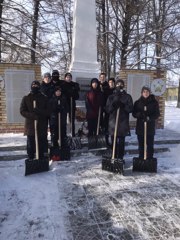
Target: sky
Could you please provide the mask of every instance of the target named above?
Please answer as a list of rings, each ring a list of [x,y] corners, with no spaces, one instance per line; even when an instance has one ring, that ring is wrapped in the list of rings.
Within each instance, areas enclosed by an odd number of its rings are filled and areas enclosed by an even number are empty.
[[[127,176],[116,176],[101,170],[101,157],[88,153],[85,154],[80,157],[74,157],[68,162],[53,162],[50,167],[50,171],[42,173],[24,176],[24,159],[5,161],[0,161],[0,239],[5,240],[34,240],[38,239],[49,240],[53,239],[62,240],[69,240],[74,239],[78,240],[89,239],[96,239],[90,234],[90,230],[85,231],[83,237],[87,233],[89,235],[83,238],[73,224],[72,219],[77,223],[79,221],[76,214],[82,214],[84,223],[89,216],[88,212],[95,208],[95,201],[101,201],[101,212],[104,205],[109,204],[104,198],[110,196],[113,198],[119,189],[124,188],[122,193],[127,194],[130,190],[137,191],[139,195],[144,194],[148,188],[139,187],[150,182],[160,182],[170,181],[177,187],[179,187],[180,174],[180,144],[170,146],[170,152],[162,153],[157,153],[158,163],[158,174],[132,175],[130,163],[131,156],[124,156],[127,160]],[[162,131],[176,130],[176,134],[171,135],[171,139],[180,136],[180,109],[176,108],[174,103],[167,103],[165,115],[165,130],[160,130],[155,139],[161,138]],[[25,145],[27,139],[21,134],[0,134],[0,147],[16,146]],[[144,240],[150,239],[146,230],[146,222],[142,222],[140,216],[138,219],[138,208],[134,213],[136,218],[136,227],[143,238],[135,238]],[[153,212],[148,212],[153,218],[165,214],[165,206],[168,206],[169,200],[159,203],[158,211],[153,205]],[[119,232],[122,226],[117,220],[119,218],[116,215],[119,210],[114,212],[115,204],[113,208],[106,208],[111,214],[111,223],[115,229]],[[121,203],[122,218],[129,217],[122,211],[125,209],[133,212],[132,203],[132,198],[125,199],[121,198],[119,203]],[[1,151],[0,156],[16,154],[13,151],[9,152]],[[102,234],[97,239],[108,239],[105,232],[99,230]],[[84,201],[81,196],[85,193],[88,206],[84,207]],[[164,219],[168,219],[172,217],[168,211]],[[180,223],[175,219],[176,226],[180,229]],[[158,191],[163,194],[163,184]],[[135,185],[134,180],[138,183],[139,188],[136,189]],[[171,240],[180,238],[174,238],[170,236],[169,238],[162,238]],[[91,219],[95,217],[97,212],[93,211],[93,216]],[[173,222],[173,217],[168,223]],[[132,136],[133,140],[137,136]],[[169,139],[170,135],[165,138]],[[124,193],[125,189],[129,190]],[[72,217],[68,218],[71,213]],[[96,193],[98,197],[95,199]],[[128,207],[125,203],[129,203]],[[151,207],[148,211],[152,211]],[[89,221],[89,229],[91,225]],[[149,199],[151,194],[149,192]]]

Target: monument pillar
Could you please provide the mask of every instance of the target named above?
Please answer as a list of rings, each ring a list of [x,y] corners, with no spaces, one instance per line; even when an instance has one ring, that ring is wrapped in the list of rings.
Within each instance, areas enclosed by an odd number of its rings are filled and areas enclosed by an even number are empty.
[[[97,79],[100,71],[100,67],[97,61],[97,54],[96,19],[96,11],[95,0],[75,0],[74,3],[73,26],[72,47],[72,55],[70,67],[69,71],[71,72],[73,77],[73,81],[79,82],[81,90],[80,95],[80,100],[84,100],[85,93],[89,88],[90,80],[96,76]]]

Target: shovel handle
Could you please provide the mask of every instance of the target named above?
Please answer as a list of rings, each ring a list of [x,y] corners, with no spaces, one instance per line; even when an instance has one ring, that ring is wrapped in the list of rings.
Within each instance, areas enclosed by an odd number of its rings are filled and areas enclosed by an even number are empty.
[[[115,159],[115,155],[116,145],[117,131],[118,124],[119,118],[119,116],[120,108],[117,109],[116,117],[115,128],[114,132],[113,147],[112,155],[112,159]]]
[[[61,115],[59,111],[58,114],[58,131],[59,129],[58,133],[58,137],[59,147],[61,147]],[[58,105],[60,105],[60,100],[58,100]]]
[[[147,121],[144,121],[144,160],[148,159],[147,158]],[[147,107],[145,105],[144,107],[144,111],[147,111]]]
[[[73,105],[73,100],[71,96],[70,102],[71,101],[70,105],[71,103],[71,121],[70,119],[71,125],[71,136],[72,134],[72,130],[73,122],[72,124],[73,117],[72,115],[73,111],[72,109]],[[73,136],[72,135],[72,137],[73,137]]]
[[[34,124],[35,134],[35,141],[36,155],[36,159],[39,159],[39,151],[38,140],[37,125],[37,120],[34,120]],[[33,108],[36,108],[36,100],[33,100]]]
[[[100,123],[101,111],[101,107],[99,107],[98,115],[98,119],[97,128],[96,135],[99,135],[99,131]]]

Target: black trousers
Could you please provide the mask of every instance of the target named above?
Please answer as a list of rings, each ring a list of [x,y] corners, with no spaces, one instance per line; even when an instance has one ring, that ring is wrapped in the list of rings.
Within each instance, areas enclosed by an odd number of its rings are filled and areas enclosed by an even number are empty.
[[[51,142],[54,147],[55,147],[59,146],[58,142],[59,138],[59,129],[58,125],[54,125],[52,126],[51,124]],[[65,145],[66,133],[66,124],[63,125],[62,123],[61,128],[61,146]]]
[[[40,159],[44,158],[44,154],[47,153],[48,153],[48,144],[47,135],[40,135],[42,136],[38,136],[38,143],[39,155],[39,159]],[[27,136],[27,150],[28,158],[31,159],[35,158],[37,156],[35,155],[36,153],[35,136]]]
[[[70,124],[72,136],[73,138],[75,135],[75,111],[73,108],[72,113],[72,118],[71,115],[71,110],[69,114],[70,120]]]
[[[91,136],[92,136],[96,135],[97,131],[97,125],[98,119],[97,118],[95,119],[91,119],[87,120],[88,126],[88,137]]]
[[[153,158],[154,152],[154,135],[147,135],[147,158]],[[144,136],[142,135],[138,135],[137,138],[138,138],[139,152],[139,158],[144,158]]]
[[[108,128],[109,118],[109,114],[104,111],[101,112],[100,120],[100,124],[101,132],[106,135],[108,135]]]
[[[123,159],[125,152],[125,136],[118,136],[116,142],[116,146],[115,157],[119,159]],[[114,136],[111,136],[112,144],[112,148],[113,146]]]

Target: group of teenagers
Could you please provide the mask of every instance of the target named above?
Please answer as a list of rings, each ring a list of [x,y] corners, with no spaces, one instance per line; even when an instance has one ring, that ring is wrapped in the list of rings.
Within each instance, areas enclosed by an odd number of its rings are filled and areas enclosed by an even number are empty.
[[[90,82],[90,88],[85,95],[86,117],[88,132],[88,137],[94,136],[98,133],[105,136],[107,147],[112,148],[113,146],[117,112],[119,108],[119,114],[117,128],[116,150],[115,155],[116,158],[123,159],[125,152],[125,137],[130,135],[129,115],[132,113],[133,117],[137,119],[136,124],[136,131],[138,142],[139,158],[144,158],[144,122],[147,122],[147,158],[153,158],[154,150],[155,120],[160,116],[159,106],[158,102],[148,86],[143,86],[141,90],[141,94],[138,100],[133,103],[132,96],[125,91],[125,82],[121,79],[110,78],[106,80],[106,73],[100,73],[99,78],[92,78]],[[48,132],[48,128],[50,129],[51,141],[52,147],[58,147],[60,142],[62,147],[67,145],[67,122],[70,122],[72,138],[75,136],[75,122],[76,102],[79,98],[79,94],[80,88],[78,83],[73,81],[71,73],[66,73],[63,80],[59,80],[59,74],[58,70],[53,70],[51,75],[49,72],[44,74],[42,82],[37,81],[33,81],[31,85],[31,90],[29,94],[23,97],[20,107],[20,113],[25,119],[25,135],[27,135],[27,152],[29,159],[34,159],[36,150],[35,147],[35,136],[34,121],[37,120],[37,127],[39,147],[39,159],[44,158],[44,156],[48,154],[48,142],[47,138]],[[59,136],[59,127],[61,131],[61,136]],[[59,137],[61,138],[59,142]]]

